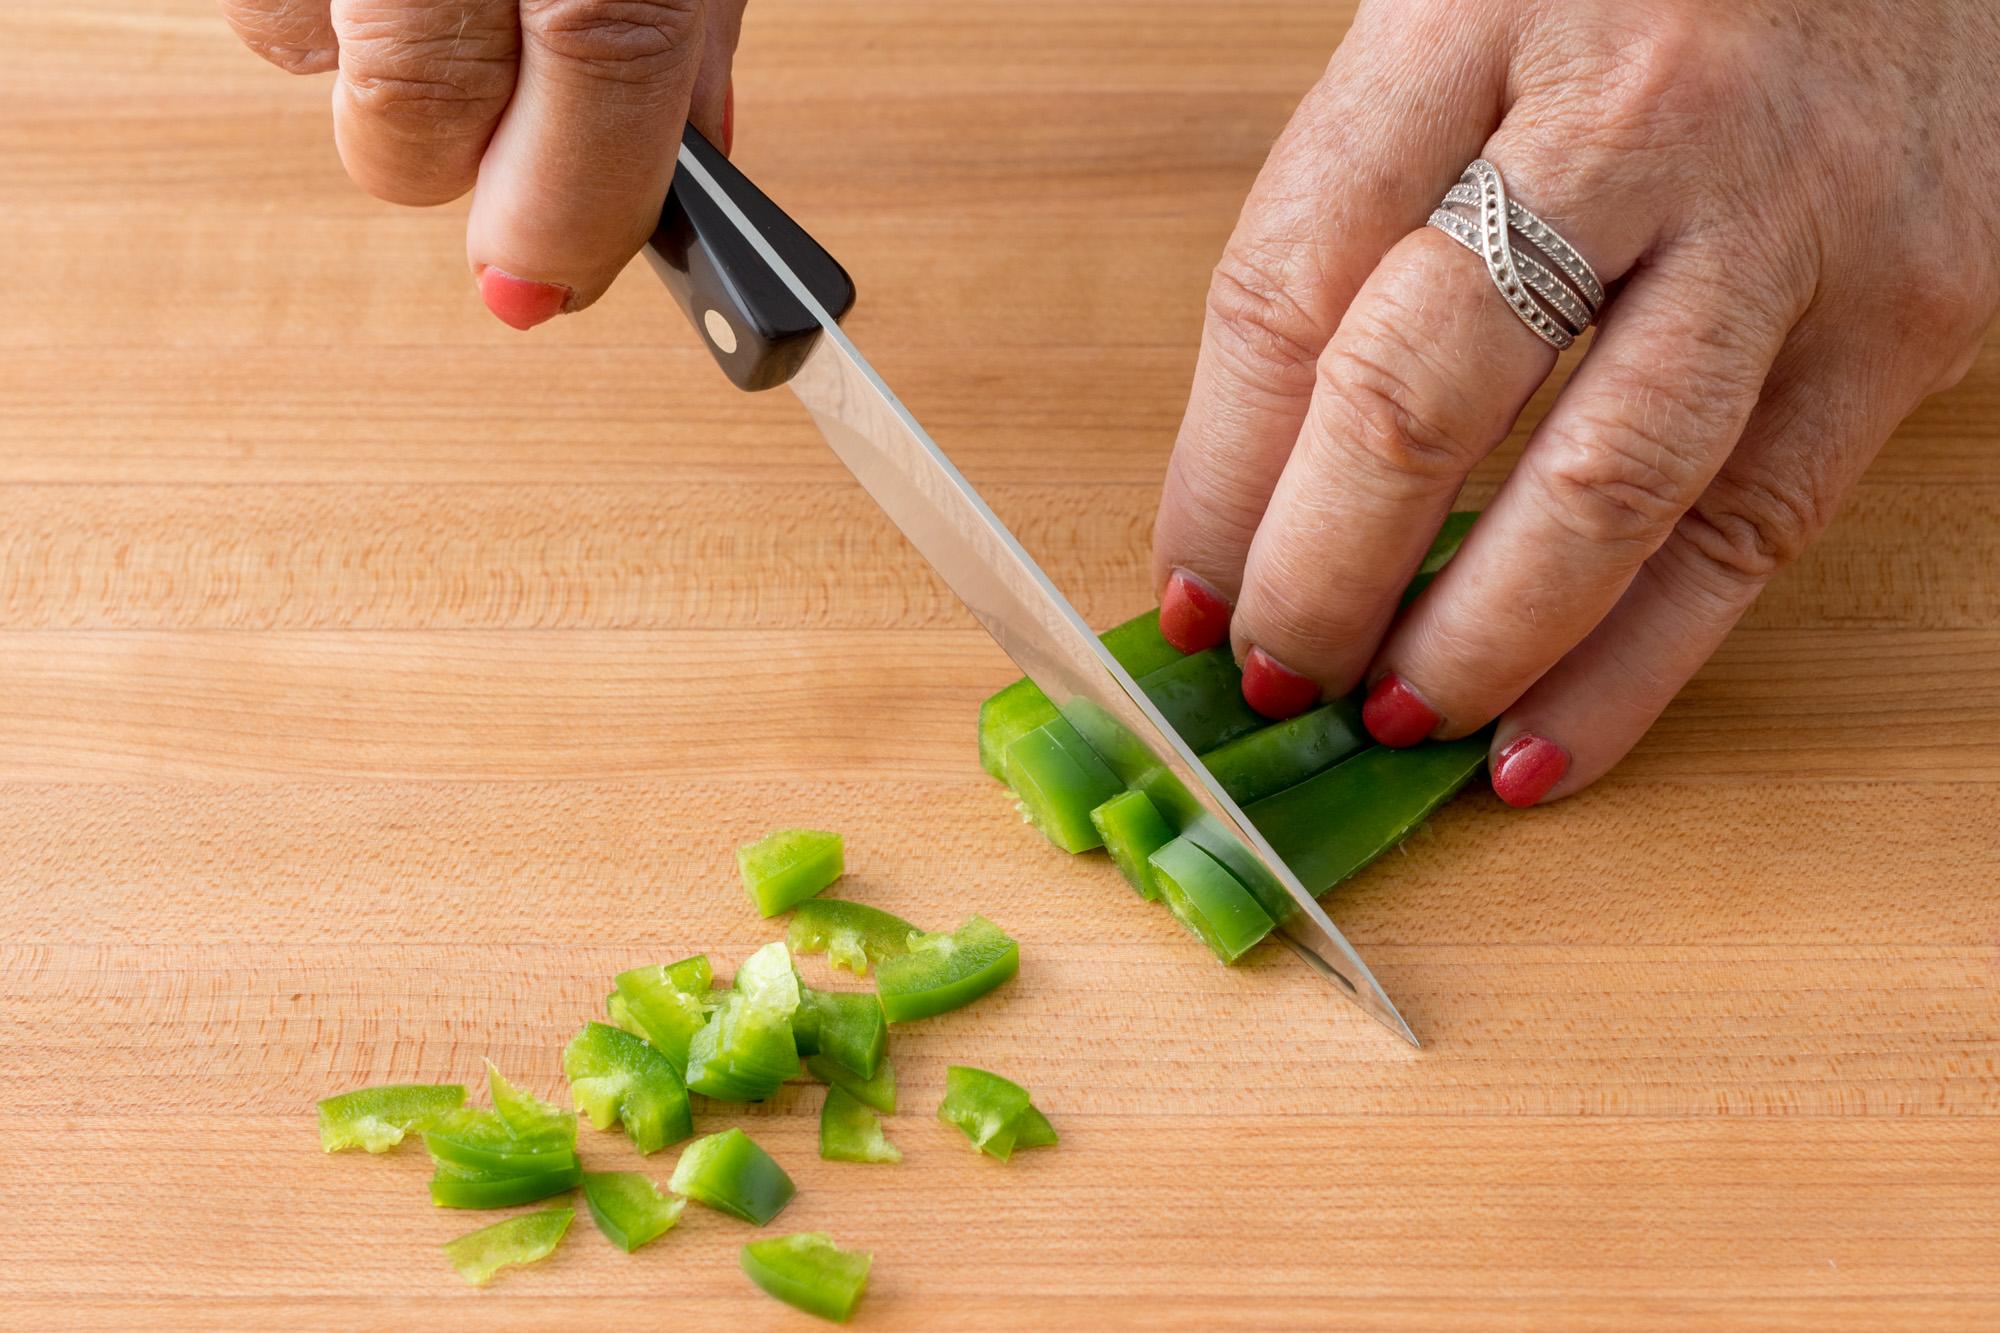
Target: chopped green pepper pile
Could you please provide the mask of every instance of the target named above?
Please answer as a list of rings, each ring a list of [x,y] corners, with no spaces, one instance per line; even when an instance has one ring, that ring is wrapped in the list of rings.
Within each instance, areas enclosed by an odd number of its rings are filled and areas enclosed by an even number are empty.
[[[706,954],[619,972],[605,1001],[609,1022],[586,1021],[562,1053],[574,1111],[547,1104],[488,1065],[490,1107],[467,1107],[464,1086],[407,1084],[358,1089],[317,1104],[324,1151],[386,1152],[410,1133],[420,1134],[435,1167],[429,1191],[439,1207],[488,1209],[518,1206],[579,1189],[598,1230],[618,1249],[631,1254],[677,1227],[688,1199],[755,1227],[771,1222],[797,1193],[792,1176],[739,1126],[694,1138],[696,1113],[769,1099],[783,1084],[809,1078],[827,1086],[820,1117],[820,1156],[827,1161],[893,1165],[904,1157],[882,1125],[897,1109],[896,1075],[887,1053],[890,1025],[924,1019],[969,1005],[1011,979],[1020,967],[1018,942],[987,918],[975,914],[953,931],[933,932],[861,903],[812,897],[840,874],[843,852],[838,835],[791,829],[742,850],[738,860],[753,901],[766,916],[797,905],[785,936],[745,958],[730,981],[720,984]],[[745,1244],[740,1267],[760,1289],[802,1310],[836,1321],[850,1317],[864,1290],[872,1255],[840,1249],[818,1232]],[[939,1118],[964,1130],[986,1154],[1004,1160],[1016,1148],[1054,1144],[1056,1132],[1019,1086],[984,1071],[953,1067]],[[553,1253],[574,1215],[571,1207],[546,1207],[470,1233],[444,1245],[447,1260],[470,1283],[483,1286],[504,1268],[532,1263]],[[621,1129],[642,1156],[687,1140],[664,1193],[654,1179],[637,1171],[584,1170],[576,1149],[579,1114],[598,1130]],[[803,984],[793,955],[822,952],[858,977],[875,970],[874,990],[833,991]]]
[[[1240,672],[1226,647],[1184,656],[1163,640],[1154,610],[1105,632],[1100,639],[1310,891],[1321,894],[1391,848],[1475,776],[1483,765],[1489,733],[1402,749],[1371,746],[1353,699],[1336,700],[1283,722],[1268,724],[1243,702]],[[1012,788],[1023,815],[1057,846],[1072,854],[1103,847],[1140,897],[1161,902],[1226,964],[1241,958],[1293,909],[1288,895],[1127,732],[1083,702],[1060,712],[1032,682],[1022,678],[986,699],[979,714],[979,754],[984,768]],[[1404,596],[1415,596],[1456,553],[1477,515],[1456,512],[1447,519]],[[898,1021],[884,986],[889,1021]]]

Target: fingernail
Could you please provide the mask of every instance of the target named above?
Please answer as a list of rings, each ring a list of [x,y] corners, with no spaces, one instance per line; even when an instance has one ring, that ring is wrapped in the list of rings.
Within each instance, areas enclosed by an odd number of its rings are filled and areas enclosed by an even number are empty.
[[[568,286],[520,278],[493,266],[487,266],[479,273],[478,284],[482,299],[490,312],[516,330],[528,330],[561,313],[572,294]]]
[[[725,98],[720,131],[722,143],[721,148],[725,155],[730,154],[733,144],[734,108],[733,97],[733,80],[725,87]]]
[[[1242,694],[1253,710],[1268,718],[1280,720],[1298,715],[1318,703],[1321,689],[1315,681],[1283,665],[1260,647],[1253,646],[1246,655],[1242,675]]]
[[[1371,735],[1380,744],[1399,748],[1414,745],[1428,737],[1440,722],[1440,715],[1428,705],[1397,675],[1390,673],[1382,677],[1369,691],[1363,707],[1363,721]]]
[[[1546,738],[1531,734],[1524,734],[1506,746],[1492,764],[1491,779],[1495,794],[1512,807],[1529,807],[1540,801],[1565,774],[1570,763],[1570,756],[1560,745]]]
[[[1230,604],[1192,574],[1178,568],[1171,575],[1161,599],[1160,616],[1161,633],[1168,643],[1183,653],[1195,653],[1214,647],[1227,639],[1231,612]]]

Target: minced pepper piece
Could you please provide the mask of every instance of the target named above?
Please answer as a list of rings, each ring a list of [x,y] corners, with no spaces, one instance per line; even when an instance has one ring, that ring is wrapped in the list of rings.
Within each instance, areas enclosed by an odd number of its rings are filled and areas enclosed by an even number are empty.
[[[420,1130],[439,1116],[462,1106],[467,1092],[462,1085],[403,1084],[368,1087],[320,1100],[317,1104],[318,1127],[323,1150],[328,1153],[360,1148],[370,1153],[381,1153],[400,1143],[409,1131]]]
[[[652,1180],[638,1172],[585,1172],[582,1177],[582,1191],[589,1210],[601,1233],[628,1254],[664,1234],[676,1224],[687,1201],[674,1195],[662,1195]]]
[[[605,1024],[588,1021],[564,1051],[564,1068],[576,1106],[600,1131],[620,1122],[640,1152],[649,1154],[692,1135],[693,1127],[687,1092],[680,1076],[666,1056],[639,1037]]]
[[[841,834],[809,829],[786,829],[773,832],[758,842],[737,849],[736,860],[746,891],[763,916],[769,918],[820,892],[840,877],[844,868],[844,844]]]
[[[445,1255],[459,1275],[475,1286],[486,1284],[503,1268],[539,1261],[553,1252],[566,1232],[575,1212],[570,1207],[557,1207],[509,1219],[461,1236],[442,1245]]]
[[[1360,719],[1360,709],[1352,699],[1339,699],[1284,721],[1271,724],[1202,755],[1202,761],[1219,785],[1239,804],[1247,804],[1286,789],[1349,758],[1371,744]]]
[[[823,1106],[820,1123],[820,1155],[822,1159],[869,1163],[893,1163],[902,1161],[902,1153],[887,1139],[877,1113],[840,1087],[830,1087]]]
[[[909,936],[919,932],[917,927],[899,917],[876,908],[841,899],[814,898],[798,904],[787,931],[787,945],[794,954],[827,953],[830,965],[865,976],[870,966],[907,952]]]
[[[1060,717],[1017,738],[1005,752],[1004,771],[1026,817],[1053,842],[1067,852],[1077,853],[1101,846],[1101,839],[1090,820],[1090,811],[1122,790],[1123,784],[1068,720]]]
[[[694,1141],[683,1153],[669,1182],[671,1191],[761,1227],[781,1212],[796,1192],[794,1184],[782,1168],[738,1127]]]
[[[1153,852],[1177,835],[1145,792],[1127,790],[1096,807],[1091,813],[1091,818],[1120,873],[1141,897],[1150,901],[1159,899],[1159,891],[1147,860]]]
[[[834,1322],[847,1322],[864,1293],[873,1256],[868,1252],[840,1250],[826,1233],[801,1233],[745,1244],[739,1257],[743,1271],[760,1289],[797,1309]]]
[[[732,991],[690,1043],[687,1082],[688,1089],[724,1101],[760,1101],[772,1095],[783,1082],[798,1075],[799,1058],[791,1024],[800,1004],[800,986],[785,944],[776,941],[758,950],[739,968]]]
[[[698,955],[673,964],[642,967],[617,974],[607,1006],[615,1024],[646,1039],[672,1062],[678,1071],[685,1073],[690,1042],[723,998],[713,992],[712,972],[706,955]]]
[[[886,1057],[880,1061],[878,1070],[872,1078],[864,1080],[850,1069],[825,1055],[814,1055],[805,1062],[809,1074],[832,1087],[843,1090],[865,1105],[885,1114],[893,1114],[896,1109],[896,1081],[893,1066]]]
[[[832,1058],[864,1079],[874,1077],[886,1046],[886,1021],[877,997],[870,993],[821,991],[801,985],[799,1005],[793,1017],[792,1027],[797,1054],[806,1057],[821,1055]]]
[[[530,1094],[507,1080],[489,1059],[487,1066],[489,1077],[489,1092],[495,1113],[515,1140],[530,1147],[563,1146],[573,1150],[576,1140],[577,1120],[574,1112],[563,1110]]]
[[[1151,867],[1171,912],[1225,962],[1233,962],[1268,933],[1274,923],[1254,897],[1221,863],[1184,835],[1159,849],[1151,856]]]
[[[487,1177],[544,1173],[576,1166],[573,1118],[566,1139],[551,1130],[540,1131],[535,1138],[518,1138],[496,1109],[460,1108],[436,1120],[423,1134],[426,1149],[437,1162],[450,1164]]]
[[[1019,962],[1017,941],[982,916],[972,915],[956,932],[915,936],[908,955],[885,961],[878,970],[877,989],[884,1016],[892,1023],[924,1018],[969,1004],[1017,974]]]
[[[486,1209],[508,1207],[535,1201],[575,1187],[581,1181],[581,1169],[572,1156],[569,1166],[525,1173],[508,1170],[490,1171],[460,1166],[438,1159],[429,1187],[434,1204],[447,1208]]]
[[[971,1067],[952,1066],[947,1069],[947,1092],[937,1111],[939,1119],[960,1129],[982,1153],[1007,1161],[1017,1146],[1045,1146],[1055,1141],[1054,1130],[1033,1106],[1028,1091],[997,1074]],[[1031,1144],[1023,1141],[1024,1131],[1035,1141]]]

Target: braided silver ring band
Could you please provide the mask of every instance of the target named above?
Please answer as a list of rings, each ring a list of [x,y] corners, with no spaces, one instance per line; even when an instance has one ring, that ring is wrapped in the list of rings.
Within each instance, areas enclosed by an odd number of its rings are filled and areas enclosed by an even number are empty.
[[[1590,265],[1571,244],[1533,212],[1509,198],[1499,171],[1483,157],[1472,162],[1429,217],[1428,226],[1438,229],[1481,258],[1496,288],[1523,323],[1557,350],[1566,349],[1595,319],[1604,299],[1604,289]]]

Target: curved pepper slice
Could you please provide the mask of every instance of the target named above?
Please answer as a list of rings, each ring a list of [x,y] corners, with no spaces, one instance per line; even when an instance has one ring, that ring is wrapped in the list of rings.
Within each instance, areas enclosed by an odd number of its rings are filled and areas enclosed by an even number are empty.
[[[1173,839],[1175,832],[1144,791],[1128,790],[1097,806],[1091,813],[1091,818],[1120,873],[1142,898],[1151,901],[1160,898],[1148,861],[1151,853]]]
[[[575,1210],[561,1206],[513,1218],[480,1229],[445,1243],[442,1247],[447,1258],[459,1275],[475,1286],[484,1285],[503,1268],[535,1262],[552,1253],[568,1229]]]
[[[359,1148],[371,1153],[381,1153],[400,1143],[409,1131],[420,1129],[463,1104],[467,1090],[461,1085],[402,1084],[368,1087],[320,1100],[316,1105],[322,1150],[329,1153]]]
[[[839,1087],[830,1087],[823,1106],[820,1122],[820,1155],[822,1159],[867,1163],[893,1163],[902,1161],[902,1154],[887,1138],[876,1112]]]
[[[746,891],[764,918],[773,917],[826,888],[842,875],[844,867],[844,841],[839,833],[805,829],[784,829],[771,833],[758,842],[739,848],[735,856]]]
[[[890,913],[862,904],[840,899],[814,898],[797,905],[787,931],[786,943],[794,954],[828,953],[830,965],[864,976],[872,965],[907,952],[910,934],[920,933],[914,925]]]
[[[509,1171],[492,1172],[458,1166],[446,1161],[439,1160],[429,1186],[434,1204],[441,1207],[471,1209],[489,1209],[507,1207],[535,1201],[575,1187],[582,1177],[580,1165],[572,1158],[569,1166],[526,1174]]]
[[[956,932],[915,936],[907,955],[884,962],[878,970],[878,996],[886,1019],[892,1023],[924,1018],[969,1004],[1014,976],[1019,969],[1018,943],[983,916],[973,915]]]
[[[1246,888],[1215,858],[1184,836],[1155,851],[1150,861],[1170,911],[1223,961],[1230,964],[1271,931],[1273,922]]]
[[[438,1119],[423,1135],[425,1146],[435,1161],[489,1177],[546,1173],[576,1166],[573,1119],[569,1122],[570,1136],[565,1140],[545,1131],[541,1138],[518,1139],[496,1110],[461,1108]]]
[[[894,1114],[896,1107],[896,1082],[893,1066],[887,1058],[881,1060],[876,1075],[863,1081],[854,1071],[824,1055],[814,1055],[806,1061],[807,1073],[834,1088],[844,1090],[858,1101],[884,1114]]]
[[[564,1067],[576,1105],[600,1131],[620,1122],[640,1152],[649,1154],[692,1135],[693,1126],[686,1088],[668,1058],[639,1037],[602,1023],[588,1022],[564,1051]]]
[[[721,999],[712,994],[713,977],[707,956],[697,955],[673,964],[642,967],[617,974],[607,1007],[615,1024],[646,1039],[684,1074],[690,1043]]]
[[[1007,1161],[1017,1146],[1040,1146],[1054,1142],[1054,1130],[1032,1105],[1029,1093],[1017,1084],[991,1072],[971,1067],[952,1066],[947,1069],[946,1094],[937,1111],[939,1119],[960,1129],[982,1153]],[[1031,1145],[1023,1140],[1024,1130],[1034,1141]]]
[[[1023,677],[984,700],[980,711],[978,734],[979,756],[982,767],[996,779],[1005,780],[1004,757],[1007,746],[1026,733],[1055,719],[1059,713],[1034,682]],[[1182,654],[1165,641],[1159,630],[1159,611],[1155,608],[1105,631],[1099,637],[1112,656],[1136,680],[1181,658]]]
[[[1124,785],[1067,719],[1058,718],[1016,739],[1005,752],[1004,771],[1026,817],[1062,850],[1077,853],[1101,846],[1101,839],[1090,820],[1090,811],[1118,793]]]
[[[746,1244],[740,1255],[741,1267],[750,1280],[769,1295],[800,1310],[834,1322],[847,1322],[864,1293],[873,1256],[868,1252],[840,1250],[826,1233],[800,1233]]]
[[[1292,787],[1360,752],[1372,743],[1364,730],[1357,704],[1351,699],[1338,699],[1292,718],[1266,726],[1202,755],[1202,761],[1219,785],[1239,804],[1247,804]]]
[[[532,1149],[562,1147],[573,1150],[576,1142],[577,1119],[574,1112],[563,1110],[530,1094],[505,1078],[490,1060],[486,1062],[489,1075],[489,1092],[496,1115],[516,1141]]]
[[[837,1061],[864,1079],[874,1077],[886,1047],[886,1021],[877,997],[870,993],[821,991],[801,985],[799,1005],[791,1023],[798,1056],[823,1055]]]
[[[601,1233],[628,1254],[664,1234],[676,1224],[687,1202],[679,1196],[662,1195],[652,1180],[639,1172],[585,1172],[581,1180],[585,1202]]]
[[[738,1127],[694,1141],[683,1153],[669,1182],[671,1191],[759,1226],[773,1219],[795,1195],[795,1185],[781,1167]]]
[[[690,1090],[724,1101],[757,1101],[770,1097],[784,1081],[797,1075],[800,1062],[791,1025],[800,1003],[800,986],[785,944],[776,941],[754,952],[738,971],[732,991],[690,1043],[686,1082]]]

